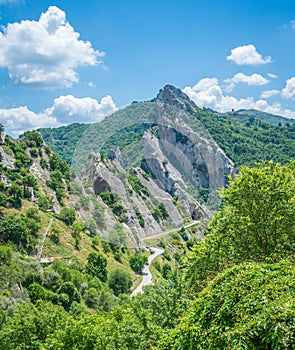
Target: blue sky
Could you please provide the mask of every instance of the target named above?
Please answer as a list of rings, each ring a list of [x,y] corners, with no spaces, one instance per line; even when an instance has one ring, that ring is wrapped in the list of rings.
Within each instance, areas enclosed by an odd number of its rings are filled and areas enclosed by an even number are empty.
[[[7,132],[16,135],[25,130],[45,126],[57,126],[75,122],[93,122],[101,119],[107,114],[136,100],[152,99],[163,85],[172,84],[182,89],[200,106],[205,106],[220,111],[243,108],[254,108],[295,118],[295,2],[266,0],[252,1],[144,0],[140,1],[130,0],[94,1],[0,0],[0,122],[4,124]]]

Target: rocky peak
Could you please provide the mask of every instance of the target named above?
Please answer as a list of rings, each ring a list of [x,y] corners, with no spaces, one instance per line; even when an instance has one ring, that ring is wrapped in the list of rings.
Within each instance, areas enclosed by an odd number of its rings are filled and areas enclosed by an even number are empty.
[[[194,112],[196,107],[192,101],[190,100],[188,96],[179,89],[171,85],[167,85],[163,87],[165,88],[160,89],[160,90],[157,96],[157,100],[166,104],[174,106],[185,110],[186,111],[190,112]]]

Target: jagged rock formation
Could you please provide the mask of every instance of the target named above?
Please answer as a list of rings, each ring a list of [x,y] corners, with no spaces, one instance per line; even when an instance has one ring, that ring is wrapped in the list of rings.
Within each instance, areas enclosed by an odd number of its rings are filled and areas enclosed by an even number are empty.
[[[132,244],[138,244],[145,235],[158,233],[170,227],[178,228],[188,221],[199,219],[209,219],[210,211],[205,203],[201,204],[197,199],[199,189],[208,190],[208,197],[214,202],[216,198],[216,190],[225,185],[227,176],[235,173],[234,165],[212,138],[203,125],[197,120],[195,113],[198,108],[182,91],[168,84],[159,93],[154,103],[153,113],[148,118],[151,122],[150,126],[143,134],[141,139],[142,147],[138,149],[141,154],[141,168],[129,168],[124,165],[124,153],[118,148],[109,149],[108,159],[102,159],[99,154],[92,154],[82,174],[83,183],[87,184],[86,193],[94,195],[105,209],[105,226],[98,227],[99,234],[105,237],[119,219]],[[116,212],[114,205],[103,201],[105,193],[117,194],[116,200],[122,208],[120,213]],[[167,211],[167,217],[158,218],[155,214],[158,204],[162,203]],[[85,217],[86,213],[81,214]]]
[[[160,92],[155,103],[155,111],[154,124],[157,128],[156,132],[146,131],[143,138],[144,150],[143,168],[147,171],[160,183],[162,187],[173,196],[179,198],[179,196],[190,202],[187,192],[188,190],[187,185],[188,181],[195,189],[206,189],[212,193],[226,184],[228,175],[234,175],[236,171],[233,163],[216,143],[202,124],[198,121],[193,113],[197,108],[191,100],[181,91],[171,86],[166,86]]]
[[[122,166],[114,151],[112,160],[102,159],[99,154],[91,154],[86,167],[82,175],[83,183],[88,185],[86,190],[87,194],[96,196],[100,204],[105,207],[105,225],[98,227],[98,234],[108,240],[108,235],[118,220],[122,222],[125,231],[128,236],[130,242],[136,246],[141,244],[141,240],[144,236],[161,232],[166,228],[171,227],[180,228],[184,223],[185,217],[174,203],[171,195],[159,187],[158,184],[139,168],[131,168],[128,174]],[[102,197],[105,192],[116,194],[116,202],[122,206],[122,210],[119,214],[113,211],[112,205],[103,202]],[[167,217],[155,217],[153,211],[161,202],[167,210]],[[81,216],[85,218],[87,214],[84,211]],[[137,189],[132,181],[139,184]],[[128,175],[132,176],[131,181]],[[186,218],[189,219],[189,212]],[[198,203],[192,199],[192,202]],[[91,210],[89,214],[92,215]]]
[[[162,103],[174,106],[186,111],[190,112],[194,112],[196,106],[193,101],[190,100],[188,96],[179,89],[171,85],[167,85],[162,89],[160,89],[156,99]]]

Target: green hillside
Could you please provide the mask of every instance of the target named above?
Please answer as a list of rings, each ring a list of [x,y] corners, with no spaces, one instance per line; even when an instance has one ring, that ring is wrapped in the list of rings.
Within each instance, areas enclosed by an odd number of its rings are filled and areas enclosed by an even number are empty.
[[[289,124],[281,127],[273,125],[257,117],[252,117],[245,120],[244,117],[230,117],[226,115],[214,113],[210,110],[205,109],[196,111],[196,118],[204,124],[212,136],[218,144],[235,163],[238,167],[242,165],[252,166],[257,162],[264,160],[272,160],[276,162],[286,163],[288,161],[295,158],[295,124]]]
[[[257,117],[273,125],[279,126],[278,125],[295,124],[295,119],[287,118],[280,116],[260,111],[253,109],[245,110],[247,109],[241,109],[232,115],[235,119],[236,116],[239,120],[252,118],[253,117]],[[231,114],[228,115],[231,116]]]
[[[50,150],[44,143],[40,134],[35,131],[28,131],[20,138],[15,140],[7,136],[0,143],[0,334],[0,347],[9,349],[10,345],[6,344],[8,334],[1,333],[4,318],[14,315],[25,301],[30,308],[41,299],[58,309],[58,305],[69,313],[82,314],[90,314],[99,310],[108,310],[119,304],[118,294],[128,294],[131,288],[139,283],[141,277],[139,273],[147,259],[147,253],[139,250],[135,251],[102,239],[87,228],[78,213],[79,206],[96,208],[92,221],[97,220],[95,214],[99,216],[100,222],[104,220],[104,210],[95,196],[81,197],[81,190],[70,179],[70,167]],[[121,222],[117,222],[112,232],[113,235],[124,235]],[[26,348],[35,349],[37,345],[31,345]],[[163,279],[162,274],[158,271],[158,278]],[[167,260],[170,270],[173,263]],[[160,271],[164,262],[157,267]],[[24,339],[18,339],[20,345]],[[21,344],[19,349],[23,349]]]
[[[208,109],[203,109],[196,108],[196,112],[190,115],[190,125],[193,129],[197,127],[194,122],[194,117],[200,121],[223,150],[234,162],[236,166],[246,165],[253,166],[257,161],[268,160],[284,163],[295,157],[295,124],[288,124],[281,122],[282,126],[273,125],[272,120],[278,121],[282,118],[261,112],[250,111],[243,115],[230,115],[218,114]],[[89,125],[75,124],[54,129],[39,129],[45,141],[59,156],[70,164],[73,162],[76,167],[87,159],[88,153],[92,151],[102,151],[106,156],[111,145],[120,147],[122,152],[130,162],[138,165],[141,157],[140,142],[143,133],[149,126],[155,113],[155,102],[139,102],[131,105],[105,118],[102,122]]]
[[[124,151],[132,161],[136,163],[138,154],[136,150],[140,147],[137,143],[140,139],[152,120],[151,118],[154,110],[154,104],[150,102],[143,102],[141,103],[134,103],[127,107],[107,117],[99,123],[95,123],[90,125],[80,124],[72,124],[68,126],[52,129],[48,129],[44,128],[39,130],[47,145],[51,147],[61,158],[81,170],[81,164],[85,164],[90,152],[103,152],[107,155],[110,146],[119,146],[124,154]]]

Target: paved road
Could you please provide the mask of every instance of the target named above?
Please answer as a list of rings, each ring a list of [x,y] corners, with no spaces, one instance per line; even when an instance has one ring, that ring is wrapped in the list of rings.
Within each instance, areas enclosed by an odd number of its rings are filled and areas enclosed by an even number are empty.
[[[160,248],[152,247],[150,247],[150,249],[153,253],[148,258],[148,265],[145,265],[142,271],[143,275],[143,277],[142,281],[138,287],[132,292],[131,296],[134,296],[138,294],[143,293],[143,287],[147,285],[153,284],[152,277],[152,275],[149,268],[153,260],[160,255],[163,254],[164,250]]]

